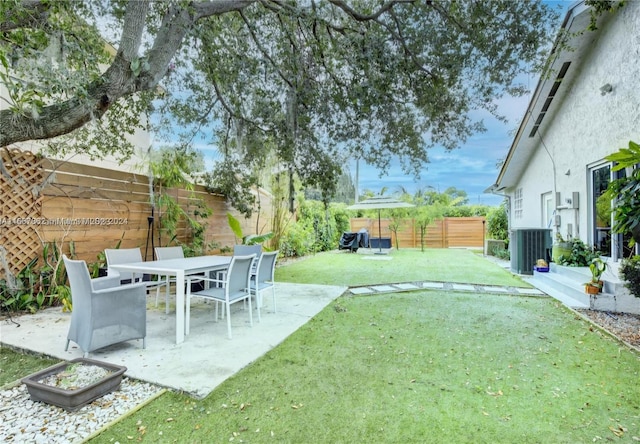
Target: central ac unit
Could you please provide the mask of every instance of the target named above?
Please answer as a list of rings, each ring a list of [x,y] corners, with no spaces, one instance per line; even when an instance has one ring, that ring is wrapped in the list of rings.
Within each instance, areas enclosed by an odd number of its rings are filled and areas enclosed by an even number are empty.
[[[511,262],[510,260],[511,271],[520,274],[532,275],[534,266],[538,259],[543,259],[548,261],[548,255],[552,244],[551,229],[527,228],[512,229],[510,246],[511,248]]]

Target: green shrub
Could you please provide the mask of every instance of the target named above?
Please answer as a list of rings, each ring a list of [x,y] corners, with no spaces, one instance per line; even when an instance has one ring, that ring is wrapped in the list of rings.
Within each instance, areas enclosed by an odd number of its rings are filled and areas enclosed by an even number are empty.
[[[315,243],[315,233],[312,225],[306,224],[302,221],[298,221],[287,228],[280,240],[280,247],[279,245],[280,254],[286,257],[290,257],[303,256],[314,252],[313,248]]]
[[[46,307],[56,305],[59,303],[58,297],[57,288],[49,285],[45,286],[45,281],[49,280],[49,277],[45,271],[40,271],[36,266],[38,258],[34,258],[33,260],[11,279],[4,279],[0,280],[0,307],[10,312],[22,312],[26,311],[33,313]]]
[[[619,270],[620,276],[625,282],[625,287],[636,297],[640,297],[640,255],[637,255],[629,259],[624,259],[622,262]]]
[[[308,250],[315,252],[332,250],[337,247],[340,237],[344,231],[350,231],[350,221],[343,204],[331,204],[327,210],[322,202],[313,200],[305,200],[301,199],[299,203],[297,224],[301,224],[312,229],[314,237],[313,247]]]
[[[510,251],[507,249],[497,247],[493,247],[489,254],[500,259],[505,260],[510,260]]]
[[[449,205],[444,207],[443,217],[472,217],[487,216],[493,208],[487,205]]]
[[[60,250],[55,243],[44,243],[42,258],[33,258],[24,268],[14,275],[8,271],[8,265],[6,261],[6,250],[0,246],[0,265],[5,271],[5,278],[0,280],[0,311],[17,312],[26,312],[35,313],[40,310],[52,306],[63,305],[63,309],[71,309],[71,296],[69,288],[66,284],[67,279]]]
[[[630,141],[627,148],[620,148],[618,152],[612,154],[606,157],[607,160],[614,162],[613,171],[618,171],[628,168],[633,168],[632,174],[610,182],[606,193],[608,201],[615,200],[614,213],[614,218],[615,222],[612,228],[614,233],[630,233],[635,242],[640,242],[640,202],[638,197],[640,193],[640,170],[637,166],[640,161],[640,144]]]
[[[587,246],[581,239],[572,239],[572,249],[570,255],[561,255],[558,261],[560,265],[578,267],[586,267],[590,265],[593,260],[599,257],[599,253],[594,248]]]
[[[489,238],[509,242],[508,227],[508,221],[505,203],[504,203],[497,207],[492,209],[487,215],[487,233]]]

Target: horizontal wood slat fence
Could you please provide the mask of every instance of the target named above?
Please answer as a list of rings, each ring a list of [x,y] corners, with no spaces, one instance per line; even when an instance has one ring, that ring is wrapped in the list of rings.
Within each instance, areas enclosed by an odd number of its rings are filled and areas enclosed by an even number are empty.
[[[434,221],[427,229],[425,235],[425,248],[442,248],[483,247],[485,224],[485,217],[447,217]],[[398,242],[400,248],[421,248],[420,230],[413,219],[406,219],[398,230]],[[367,229],[370,238],[378,238],[379,227],[377,218],[353,218],[350,220],[351,232],[357,232],[363,228]],[[396,244],[396,236],[388,229],[392,219],[380,218],[381,238],[391,238],[393,248]]]
[[[165,246],[169,240],[165,235],[158,241],[160,214],[155,210],[152,224],[149,219],[152,210],[148,177],[143,174],[135,174],[85,165],[46,159],[29,152],[6,148],[1,150],[2,166],[0,174],[0,259],[4,256],[10,271],[15,274],[27,265],[33,258],[41,256],[44,242],[56,242],[65,254],[69,254],[71,241],[74,245],[76,257],[91,262],[95,261],[98,254],[106,248],[114,248],[122,238],[121,248],[140,247],[149,261],[152,257],[151,227],[154,233],[153,246]],[[270,231],[271,211],[271,196],[263,191],[259,191],[260,212],[256,211],[251,219],[247,220],[226,203],[224,196],[211,194],[202,186],[196,186],[193,193],[180,189],[169,190],[186,212],[192,215],[199,198],[212,210],[212,215],[204,221],[206,225],[205,242],[217,242],[220,247],[231,246],[237,242],[228,225],[226,213],[231,212],[241,222],[244,234]],[[184,221],[178,225],[177,238],[182,243],[190,242],[190,231]],[[0,278],[6,275],[0,260]],[[210,253],[220,251],[214,248]]]

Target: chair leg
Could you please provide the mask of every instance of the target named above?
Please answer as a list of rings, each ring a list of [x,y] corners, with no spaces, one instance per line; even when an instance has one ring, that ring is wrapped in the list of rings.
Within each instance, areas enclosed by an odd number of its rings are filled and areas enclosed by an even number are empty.
[[[252,294],[248,293],[248,297],[249,313],[250,325],[252,328],[253,324],[252,307],[251,299],[251,295]],[[258,309],[259,311],[259,306]]]
[[[276,284],[272,285],[272,289],[273,305],[273,310],[275,314],[276,312],[276,298],[275,289],[275,285]]]
[[[186,304],[185,323],[185,333],[189,335],[190,329],[190,302],[191,298],[190,285],[187,292],[186,291],[185,300]],[[176,307],[176,311],[180,308]]]
[[[160,286],[157,286],[156,289],[156,297],[155,304],[156,308],[157,308],[159,304],[159,300]]]
[[[69,351],[68,350],[70,343],[70,339],[67,339],[65,349],[65,351]]]
[[[146,349],[146,337],[141,338],[143,339],[143,349]]]
[[[260,293],[257,289],[256,291],[256,305],[258,316],[258,322],[261,322],[261,304]],[[251,297],[249,297],[249,300],[251,300]]]
[[[165,311],[168,316],[169,312],[169,307],[170,287],[170,276],[167,276],[166,279],[166,289],[165,302],[166,306],[165,307]]]
[[[228,339],[232,339],[231,327],[230,308],[230,304],[226,303],[225,302],[226,310],[227,321],[228,333]]]

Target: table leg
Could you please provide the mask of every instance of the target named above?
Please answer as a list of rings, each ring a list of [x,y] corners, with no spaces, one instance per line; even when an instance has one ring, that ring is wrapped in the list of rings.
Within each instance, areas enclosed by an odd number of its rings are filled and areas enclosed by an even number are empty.
[[[176,344],[180,344],[184,341],[185,331],[185,275],[183,270],[178,270],[176,274]]]

